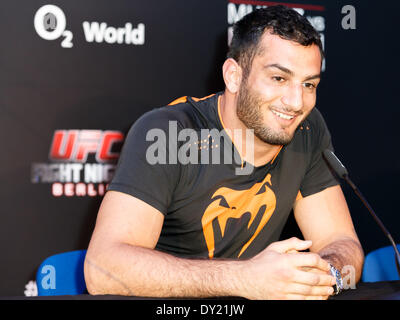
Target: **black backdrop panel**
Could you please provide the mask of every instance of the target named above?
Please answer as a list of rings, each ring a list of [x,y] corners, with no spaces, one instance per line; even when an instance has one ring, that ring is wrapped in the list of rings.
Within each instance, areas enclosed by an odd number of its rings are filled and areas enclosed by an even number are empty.
[[[119,0],[51,1],[52,8],[39,19],[39,27],[34,27],[34,17],[43,6],[50,4],[46,1],[3,0],[0,4],[0,38],[2,42],[0,53],[0,143],[3,150],[0,169],[2,206],[0,210],[1,275],[0,295],[23,295],[27,282],[34,280],[37,268],[44,258],[55,253],[87,248],[105,186],[115,165],[113,157],[121,148],[123,136],[138,117],[152,108],[164,105],[183,95],[201,97],[223,89],[221,70],[227,48],[229,28],[233,16],[254,8],[263,1],[192,0],[188,1],[168,0],[155,2]],[[393,1],[382,6],[372,6],[365,1],[300,1],[282,1],[305,10],[304,14],[314,19],[324,37],[327,57],[317,104],[324,115],[332,133],[335,149],[355,181],[392,232],[395,239],[400,239],[399,219],[395,203],[400,170],[397,147],[397,120],[400,114],[395,86],[398,67],[396,49],[396,13],[400,7]],[[348,189],[344,187],[356,228],[366,252],[388,244],[366,211]],[[342,29],[342,7],[349,4],[356,8],[356,30]],[[292,220],[285,231],[285,236],[297,235],[298,231]],[[57,33],[61,34],[54,40],[43,39]],[[86,160],[80,158],[89,150]],[[66,24],[63,28],[63,12]]]

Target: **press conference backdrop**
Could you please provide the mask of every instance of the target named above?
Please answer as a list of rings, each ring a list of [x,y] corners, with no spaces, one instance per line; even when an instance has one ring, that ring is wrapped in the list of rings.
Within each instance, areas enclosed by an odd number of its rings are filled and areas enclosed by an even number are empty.
[[[234,22],[259,6],[275,4],[267,1],[233,0],[148,1],[128,0],[43,1],[35,0],[2,0],[0,4],[0,144],[2,151],[0,173],[1,180],[0,225],[0,295],[36,295],[35,274],[39,265],[47,256],[61,252],[87,248],[94,226],[98,208],[114,170],[127,130],[138,117],[152,108],[162,106],[183,95],[201,97],[224,89],[221,70]],[[398,241],[400,237],[397,183],[400,179],[400,165],[398,159],[398,121],[400,114],[398,103],[397,76],[398,67],[397,42],[398,4],[392,0],[383,2],[359,1],[289,1],[284,2],[307,16],[322,36],[326,51],[323,79],[319,89],[317,105],[324,115],[331,131],[336,152],[350,171],[351,175]],[[357,231],[366,253],[374,249],[388,244],[366,211],[347,187],[343,186]],[[298,235],[292,217],[283,236]]]

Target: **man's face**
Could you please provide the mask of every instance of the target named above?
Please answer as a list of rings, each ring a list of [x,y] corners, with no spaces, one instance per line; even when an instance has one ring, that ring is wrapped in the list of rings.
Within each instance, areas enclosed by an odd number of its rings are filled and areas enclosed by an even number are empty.
[[[262,37],[259,48],[255,56],[247,79],[243,79],[239,90],[237,106],[237,115],[247,128],[253,129],[255,136],[264,142],[274,145],[286,145],[291,141],[296,129],[312,110],[316,102],[316,88],[320,80],[321,56],[320,51],[317,45],[305,47],[297,43],[283,39],[266,31]]]

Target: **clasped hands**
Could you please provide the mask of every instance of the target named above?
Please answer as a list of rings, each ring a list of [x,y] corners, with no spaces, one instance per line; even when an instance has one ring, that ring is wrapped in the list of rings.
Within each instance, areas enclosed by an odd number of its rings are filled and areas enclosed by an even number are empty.
[[[336,284],[336,280],[330,273],[330,266],[328,262],[315,253],[307,252],[303,252],[312,246],[312,242],[301,240],[297,238],[290,238],[290,239],[273,243],[260,253],[251,259],[247,261],[245,273],[242,281],[247,281],[246,289],[243,297],[250,299],[273,300],[327,300],[334,291],[332,286]]]

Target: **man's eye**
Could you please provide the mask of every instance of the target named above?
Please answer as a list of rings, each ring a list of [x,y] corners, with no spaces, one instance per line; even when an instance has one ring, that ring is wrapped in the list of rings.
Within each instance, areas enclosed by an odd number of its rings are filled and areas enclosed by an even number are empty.
[[[312,83],[305,83],[303,84],[305,88],[310,89],[315,89],[316,87],[317,86]]]
[[[273,80],[279,82],[283,82],[286,80],[282,77],[278,76],[276,76],[272,77]]]

